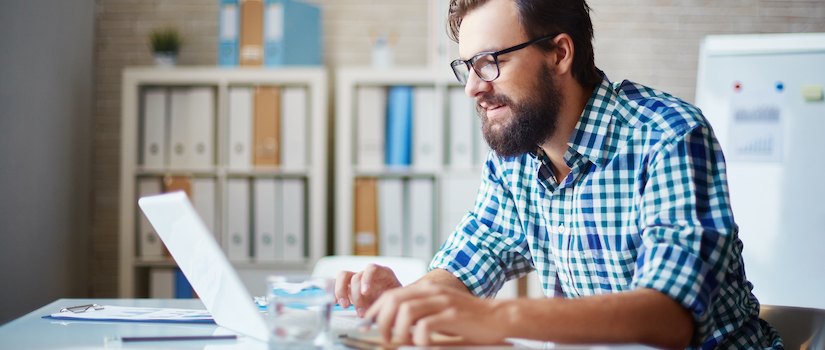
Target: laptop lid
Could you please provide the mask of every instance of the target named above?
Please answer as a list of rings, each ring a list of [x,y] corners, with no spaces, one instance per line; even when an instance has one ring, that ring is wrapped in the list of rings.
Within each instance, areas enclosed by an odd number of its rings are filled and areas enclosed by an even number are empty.
[[[269,334],[264,320],[247,289],[242,283],[235,270],[183,191],[178,191],[159,195],[140,198],[138,204],[152,225],[185,276],[218,325],[263,341],[267,341]]]

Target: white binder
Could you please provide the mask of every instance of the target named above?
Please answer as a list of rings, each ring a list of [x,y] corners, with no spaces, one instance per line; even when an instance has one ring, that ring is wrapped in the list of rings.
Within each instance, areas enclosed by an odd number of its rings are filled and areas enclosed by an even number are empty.
[[[166,139],[166,111],[168,95],[166,88],[152,88],[145,90],[143,101],[143,141],[142,145],[143,165],[145,169],[158,169],[164,167],[167,148]]]
[[[227,180],[227,190],[228,194],[227,203],[227,233],[224,237],[224,246],[226,250],[228,259],[235,262],[248,262],[250,250],[250,212],[249,183],[247,179],[232,178]]]
[[[299,262],[305,260],[306,213],[305,184],[303,179],[282,179],[282,201],[281,206],[283,214],[283,253],[283,260],[288,261]]]
[[[281,190],[279,181],[273,178],[258,178],[254,180],[254,207],[253,211],[254,229],[254,260],[261,262],[271,262],[281,260],[283,255],[283,240],[281,232],[282,228],[281,223],[283,219],[279,210],[278,205]]]
[[[357,118],[356,139],[357,144],[356,163],[359,168],[373,170],[382,169],[385,163],[385,134],[387,99],[387,91],[385,87],[375,86],[363,86],[357,88]]]
[[[150,286],[149,297],[152,298],[169,299],[174,298],[175,286],[175,274],[173,269],[169,268],[152,268],[150,271]]]
[[[454,169],[468,169],[472,167],[473,161],[474,135],[473,128],[473,118],[475,118],[474,101],[465,95],[463,87],[454,87],[449,89],[449,165]]]
[[[305,87],[286,87],[282,89],[281,112],[282,134],[281,138],[282,146],[282,154],[281,152],[282,167],[286,170],[300,170],[305,169],[307,162],[307,143],[309,138],[307,134],[307,92]]]
[[[210,231],[217,238],[219,234],[216,229],[216,186],[214,178],[194,178],[192,181],[191,199],[196,210],[204,221]]]
[[[214,164],[215,155],[214,146],[215,134],[214,130],[216,117],[215,108],[215,92],[214,88],[208,87],[194,87],[189,89],[189,123],[188,127],[189,131],[189,166],[196,169],[210,169]]]
[[[408,220],[409,224],[409,245],[410,249],[409,256],[427,261],[433,260],[434,252],[433,242],[434,230],[434,200],[433,179],[428,179],[414,178],[409,180],[408,184],[409,190],[408,195],[410,219]]]
[[[438,149],[436,145],[437,136],[436,133],[436,115],[435,87],[415,87],[413,90],[413,135],[412,166],[417,170],[434,170],[437,165],[437,155]]]
[[[186,168],[191,166],[192,152],[190,148],[190,116],[189,93],[188,88],[171,88],[170,125],[170,166],[173,168]]]
[[[444,242],[448,236],[454,232],[456,227],[467,213],[472,210],[475,202],[480,184],[480,175],[446,175],[441,179],[440,193],[441,197],[439,235],[440,242]]]
[[[139,246],[140,258],[143,260],[161,260],[164,258],[163,253],[163,245],[154,228],[142,212],[137,213],[140,218],[138,226],[140,242]],[[161,193],[162,189],[161,179],[156,177],[150,178],[142,178],[138,179],[138,197],[154,195]]]
[[[228,114],[229,134],[227,145],[227,155],[229,168],[235,170],[247,170],[251,168],[252,162],[252,145],[253,101],[253,92],[251,88],[247,87],[232,87],[229,89]]]
[[[400,178],[384,178],[378,180],[378,212],[379,234],[379,254],[383,256],[404,256],[404,250],[404,181]]]

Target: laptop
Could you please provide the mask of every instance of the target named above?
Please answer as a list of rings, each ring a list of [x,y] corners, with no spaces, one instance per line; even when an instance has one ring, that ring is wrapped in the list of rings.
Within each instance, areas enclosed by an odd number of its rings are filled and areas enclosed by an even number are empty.
[[[269,337],[265,320],[242,281],[211,233],[183,191],[178,191],[159,195],[140,198],[138,204],[152,225],[185,276],[218,325],[253,338],[267,342]]]

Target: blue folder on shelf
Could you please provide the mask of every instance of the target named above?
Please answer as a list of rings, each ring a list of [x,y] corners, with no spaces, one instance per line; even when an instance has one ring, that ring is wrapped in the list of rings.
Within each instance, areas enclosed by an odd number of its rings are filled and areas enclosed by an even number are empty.
[[[387,108],[386,135],[386,164],[392,166],[409,166],[411,162],[412,122],[412,87],[408,86],[393,86],[389,88]]]
[[[322,58],[321,12],[318,6],[292,0],[265,0],[264,19],[264,66],[306,65],[322,65]]]
[[[220,0],[219,21],[218,65],[223,66],[237,66],[239,63],[239,48],[240,26],[240,15],[239,0]]]

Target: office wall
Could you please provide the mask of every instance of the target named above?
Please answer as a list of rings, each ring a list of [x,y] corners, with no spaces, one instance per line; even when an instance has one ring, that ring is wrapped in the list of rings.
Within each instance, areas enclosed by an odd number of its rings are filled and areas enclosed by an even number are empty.
[[[667,91],[690,102],[694,99],[698,49],[701,38],[709,34],[794,32],[825,32],[825,0],[590,0],[595,31],[596,63],[613,80],[628,79]],[[152,64],[145,36],[152,28],[174,25],[181,29],[187,42],[181,53],[180,65],[214,65],[216,61],[217,23],[217,0],[141,0],[98,0],[97,37],[95,76],[93,183],[93,243],[92,296],[109,297],[117,295],[117,227],[120,120],[120,76],[122,67]],[[322,5],[325,38],[324,57],[329,68],[345,65],[368,65],[370,61],[369,33],[388,29],[399,35],[395,54],[397,65],[425,65],[427,61],[427,6],[430,0],[307,0]]]
[[[93,55],[94,25],[94,0],[77,0],[70,2],[46,0],[5,0],[0,3],[0,325],[59,298],[84,296],[87,286],[89,211],[89,182]]]

